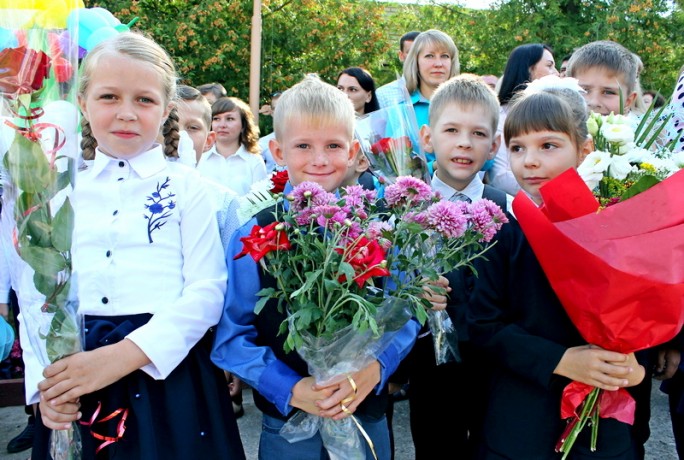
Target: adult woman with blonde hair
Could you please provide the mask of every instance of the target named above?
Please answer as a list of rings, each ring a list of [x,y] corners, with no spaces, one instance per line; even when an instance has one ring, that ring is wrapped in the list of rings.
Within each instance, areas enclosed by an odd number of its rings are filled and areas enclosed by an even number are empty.
[[[416,115],[418,128],[429,124],[428,115],[431,96],[439,85],[460,73],[460,66],[458,49],[450,36],[440,30],[432,29],[420,33],[415,40],[406,58],[403,68],[403,78]],[[431,173],[434,160],[434,153],[426,154]]]

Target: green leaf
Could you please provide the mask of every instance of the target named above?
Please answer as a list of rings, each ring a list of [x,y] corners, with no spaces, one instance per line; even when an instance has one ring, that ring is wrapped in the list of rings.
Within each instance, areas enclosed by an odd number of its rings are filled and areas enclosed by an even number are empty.
[[[7,168],[13,181],[21,191],[28,193],[37,193],[42,192],[50,188],[51,184],[55,184],[56,176],[55,171],[50,169],[48,161],[39,143],[30,141],[20,134],[17,134],[7,154]]]
[[[56,273],[52,275],[45,275],[38,272],[34,272],[33,279],[34,285],[36,289],[48,299],[54,298],[57,291],[60,283],[58,281]]]
[[[261,297],[256,303],[254,309],[254,313],[258,315],[262,310],[270,299],[270,297]]]
[[[61,308],[54,314],[46,340],[46,348],[48,357],[50,362],[54,362],[62,358],[81,351],[81,345],[79,328],[75,317],[68,313],[66,308]]]
[[[630,198],[652,187],[661,181],[654,176],[648,175],[643,176],[625,192],[624,192],[620,198],[621,200],[625,200]]]
[[[304,284],[298,289],[293,292],[290,296],[290,298],[294,298],[300,294],[307,291],[311,289],[311,287],[316,281],[323,271],[321,268],[312,272],[306,273],[306,279]]]
[[[24,221],[23,224],[19,230],[20,239],[25,240],[31,245],[45,248],[52,247],[51,240],[51,232],[50,219],[45,208],[40,208],[30,213]]]
[[[21,248],[21,257],[37,272],[49,276],[54,276],[68,267],[65,257],[59,252],[53,248],[46,248],[31,246]]]
[[[68,252],[71,248],[73,227],[74,225],[74,212],[69,199],[67,197],[64,202],[57,212],[52,223],[52,230],[51,241],[53,246],[60,252]]]

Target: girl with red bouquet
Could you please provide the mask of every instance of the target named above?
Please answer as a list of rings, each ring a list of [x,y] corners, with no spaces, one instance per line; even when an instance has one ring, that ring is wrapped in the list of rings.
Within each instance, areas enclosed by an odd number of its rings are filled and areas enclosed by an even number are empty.
[[[513,217],[496,236],[497,244],[488,252],[487,261],[476,261],[477,277],[468,315],[468,322],[471,341],[491,359],[491,376],[483,439],[476,458],[489,459],[558,459],[563,455],[555,451],[557,442],[567,427],[561,416],[561,399],[564,388],[573,380],[611,392],[626,387],[637,401],[637,422],[633,426],[611,418],[602,418],[596,452],[590,449],[591,429],[581,431],[569,459],[602,458],[631,460],[643,457],[643,444],[648,436],[648,396],[650,392],[650,379],[645,379],[646,372],[633,353],[625,354],[606,350],[586,342],[567,314],[554,291],[518,222]],[[586,129],[587,109],[579,90],[564,84],[562,88],[532,89],[521,94],[511,105],[504,129],[512,170],[522,189],[538,206],[542,205],[540,187],[569,168],[576,168],[593,148]],[[561,262],[564,254],[557,254]]]

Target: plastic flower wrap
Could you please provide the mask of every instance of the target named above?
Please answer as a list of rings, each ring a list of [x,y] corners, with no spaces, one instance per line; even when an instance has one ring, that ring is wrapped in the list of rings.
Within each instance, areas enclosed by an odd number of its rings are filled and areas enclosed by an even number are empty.
[[[684,166],[684,153],[672,153],[672,145],[658,146],[657,141],[668,119],[662,119],[662,108],[656,115],[650,110],[645,114],[638,126],[634,128],[631,120],[627,116],[611,114],[606,117],[592,112],[587,122],[589,133],[593,136],[595,150],[589,154],[578,168],[578,172],[595,194],[602,206],[608,206],[640,193],[673,174]]]
[[[369,161],[371,172],[377,177],[381,184],[392,184],[401,176],[413,176],[430,184],[430,176],[427,159],[420,143],[417,124],[412,104],[408,103],[402,103],[377,110],[358,119],[355,130],[355,137],[359,140],[362,151]]]
[[[276,287],[259,290],[255,312],[259,313],[270,298],[277,299],[288,318],[280,325],[280,333],[286,334],[285,351],[296,350],[309,366],[309,370],[319,383],[331,383],[363,368],[385,349],[393,332],[398,330],[413,316],[424,324],[431,304],[423,297],[423,286],[443,273],[471,263],[488,248],[487,244],[506,220],[500,208],[486,199],[473,204],[449,202],[435,195],[427,183],[412,177],[399,177],[385,189],[386,207],[378,208],[374,193],[356,185],[344,188],[341,196],[326,192],[317,183],[305,182],[295,187],[285,196],[279,193],[270,197],[276,202],[274,222],[264,227],[254,226],[250,235],[242,238],[243,250],[236,258],[249,255],[276,279]],[[290,420],[282,433],[292,440],[307,439],[320,430],[326,447],[333,458],[363,458],[363,448],[359,436],[363,431],[354,429],[355,420],[351,417],[338,422],[302,413]],[[439,257],[430,256],[431,247],[439,247]]]
[[[544,203],[540,209],[522,192],[517,195],[513,203],[514,212],[550,283],[572,322],[586,341],[608,350],[629,353],[659,345],[673,338],[684,323],[684,241],[681,236],[684,231],[684,171],[678,172],[642,193],[597,212],[600,205],[576,171],[571,169],[548,182],[540,189]],[[557,446],[557,450],[567,457],[580,431],[589,423],[592,430],[592,449],[596,448],[599,417],[609,417],[630,424],[634,421],[635,402],[626,390],[605,391],[577,382],[573,382],[564,389],[561,404],[561,417],[568,420],[568,425]]]
[[[66,28],[66,16],[84,5],[79,1],[17,1],[0,1],[0,23],[3,41],[0,45],[0,93],[2,104],[2,147],[4,219],[10,219],[5,214],[13,213],[13,222],[2,229],[12,233],[13,243],[22,263],[12,269],[22,272],[21,279],[32,281],[32,287],[43,301],[39,304],[21,305],[22,325],[28,334],[33,352],[44,366],[82,349],[82,328],[77,312],[77,301],[72,294],[75,290],[72,279],[71,243],[74,215],[68,196],[77,170],[78,142],[78,111],[75,104],[76,72],[78,61],[78,50],[62,38]],[[74,425],[71,429],[54,431],[51,437],[51,455],[56,460],[81,458],[79,429]]]

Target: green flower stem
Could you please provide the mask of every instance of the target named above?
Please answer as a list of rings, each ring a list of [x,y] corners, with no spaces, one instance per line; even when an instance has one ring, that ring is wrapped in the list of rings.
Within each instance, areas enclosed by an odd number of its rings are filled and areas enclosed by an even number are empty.
[[[566,459],[578,436],[589,420],[591,419],[593,423],[599,416],[599,408],[597,403],[601,390],[598,388],[593,388],[587,396],[582,404],[582,409],[578,417],[578,422],[569,433],[565,440],[563,440],[559,451],[563,453],[562,460]],[[592,426],[592,433],[591,448],[594,452],[596,448],[596,443],[598,424],[596,421],[594,428]]]

